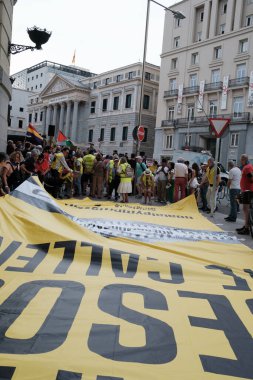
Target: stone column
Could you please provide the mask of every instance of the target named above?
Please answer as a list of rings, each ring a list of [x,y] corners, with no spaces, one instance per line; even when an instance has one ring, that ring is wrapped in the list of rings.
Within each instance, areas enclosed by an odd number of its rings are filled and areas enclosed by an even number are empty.
[[[45,105],[43,108],[43,113],[42,126],[43,134],[47,135],[46,134],[46,130],[47,132],[46,127],[46,112],[47,108]]]
[[[59,129],[62,133],[63,131],[63,125],[64,117],[65,103],[61,103],[60,106],[60,116],[59,125]]]
[[[51,115],[52,107],[50,106],[49,105],[46,109],[46,131],[48,131],[48,127],[50,123],[51,125]]]
[[[217,29],[218,11],[218,0],[214,0],[212,3],[211,15],[210,24],[210,29],[209,38],[212,38],[216,36]]]
[[[204,9],[204,18],[203,23],[202,36],[202,40],[206,40],[209,36],[209,25],[210,15],[210,11],[211,5],[210,7],[210,2],[205,2]]]
[[[227,14],[226,21],[225,32],[228,33],[232,31],[233,31],[234,25],[233,25],[235,14],[234,16],[235,4],[235,0],[229,0],[227,3]]]
[[[57,117],[57,112],[58,106],[56,103],[53,107],[53,125],[57,126],[56,125]]]
[[[65,124],[64,134],[67,136],[65,137],[70,137],[70,124],[71,110],[72,102],[70,101],[68,102],[67,103],[66,120],[66,126]]]
[[[239,30],[241,27],[242,16],[243,10],[243,1],[246,1],[244,0],[237,0],[236,3],[235,15],[234,26],[234,31]]]
[[[77,135],[78,119],[78,111],[79,103],[78,101],[74,101],[73,117],[72,122],[71,136],[71,140],[75,141]]]

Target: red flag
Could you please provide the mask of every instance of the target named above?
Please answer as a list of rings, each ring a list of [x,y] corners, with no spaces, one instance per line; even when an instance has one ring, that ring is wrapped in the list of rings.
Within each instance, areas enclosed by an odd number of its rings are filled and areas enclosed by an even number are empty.
[[[62,142],[67,140],[67,138],[59,129],[57,140],[58,142]]]

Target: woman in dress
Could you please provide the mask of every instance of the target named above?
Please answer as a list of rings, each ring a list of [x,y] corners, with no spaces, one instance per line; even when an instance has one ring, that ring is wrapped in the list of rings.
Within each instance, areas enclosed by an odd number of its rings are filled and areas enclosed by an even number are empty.
[[[120,183],[118,189],[118,193],[120,193],[122,198],[121,203],[128,203],[128,194],[131,193],[132,193],[132,178],[128,176],[127,175],[127,168],[128,166],[131,167],[130,164],[128,164],[126,157],[121,157],[119,164],[118,173],[120,176]]]

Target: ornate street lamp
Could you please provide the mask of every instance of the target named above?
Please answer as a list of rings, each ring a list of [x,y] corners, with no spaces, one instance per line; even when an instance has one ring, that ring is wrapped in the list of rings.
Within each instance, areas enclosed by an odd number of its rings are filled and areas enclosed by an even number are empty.
[[[35,46],[30,46],[15,44],[9,43],[8,52],[8,54],[16,54],[24,51],[29,49],[32,51],[35,49],[40,50],[42,49],[42,45],[46,43],[49,39],[52,33],[53,32],[49,32],[45,29],[41,29],[35,26],[32,28],[28,28],[27,30],[30,40],[35,43]]]

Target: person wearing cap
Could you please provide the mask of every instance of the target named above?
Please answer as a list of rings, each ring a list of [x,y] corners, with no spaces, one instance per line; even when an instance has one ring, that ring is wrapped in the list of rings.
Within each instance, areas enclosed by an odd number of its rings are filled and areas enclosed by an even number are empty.
[[[114,154],[113,159],[109,161],[108,166],[107,164],[106,180],[108,187],[108,196],[107,194],[108,199],[111,199],[113,191],[114,191],[114,199],[116,202],[119,198],[118,189],[120,182],[120,177],[117,172],[118,171],[119,163],[119,158],[117,154]]]
[[[146,169],[142,174],[141,177],[141,181],[142,189],[144,196],[144,203],[147,204],[147,198],[150,205],[151,203],[151,197],[154,192],[154,188],[155,184],[154,177],[150,169]]]

